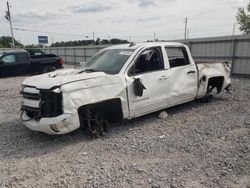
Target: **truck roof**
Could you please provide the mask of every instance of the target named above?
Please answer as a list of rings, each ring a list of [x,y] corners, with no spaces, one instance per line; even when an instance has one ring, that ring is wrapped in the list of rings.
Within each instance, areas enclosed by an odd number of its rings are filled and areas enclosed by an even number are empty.
[[[183,43],[173,42],[147,42],[143,43],[131,43],[119,45],[115,45],[107,48],[110,49],[136,49],[140,47],[143,48],[147,47],[162,46],[184,46],[184,44]]]
[[[15,53],[26,52],[27,54],[27,51],[23,49],[7,49],[1,50],[0,48],[0,52],[1,54],[6,53]]]

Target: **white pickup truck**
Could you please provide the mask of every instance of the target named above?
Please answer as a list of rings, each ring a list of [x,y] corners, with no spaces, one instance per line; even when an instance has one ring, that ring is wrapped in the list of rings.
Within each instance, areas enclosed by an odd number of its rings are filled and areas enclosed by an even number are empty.
[[[200,98],[229,89],[231,82],[230,78],[231,66],[231,62],[195,63],[187,46],[180,43],[154,42],[153,43],[131,44],[113,46],[102,50],[79,68],[57,71],[41,75],[30,77],[24,80],[22,87],[22,96],[21,118],[24,125],[33,130],[55,135],[68,133],[77,129],[82,126],[95,135],[99,135],[105,132],[107,123],[124,119],[130,119],[164,109],[173,106]]]

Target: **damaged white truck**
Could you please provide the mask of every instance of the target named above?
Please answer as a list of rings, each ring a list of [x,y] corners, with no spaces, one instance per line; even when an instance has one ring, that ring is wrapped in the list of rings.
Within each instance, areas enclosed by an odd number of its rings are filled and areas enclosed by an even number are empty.
[[[224,89],[229,90],[231,82],[230,78],[231,66],[231,62],[212,62],[214,63],[203,62],[195,63],[187,46],[181,43],[153,42],[154,43],[131,44],[113,46],[102,50],[79,68],[57,71],[41,75],[30,77],[24,80],[22,87],[22,98],[21,117],[23,124],[32,130],[57,135],[71,132],[83,126],[94,135],[99,136],[103,134],[106,130],[107,123],[127,119],[131,119],[190,101],[208,96],[214,93],[221,93]]]

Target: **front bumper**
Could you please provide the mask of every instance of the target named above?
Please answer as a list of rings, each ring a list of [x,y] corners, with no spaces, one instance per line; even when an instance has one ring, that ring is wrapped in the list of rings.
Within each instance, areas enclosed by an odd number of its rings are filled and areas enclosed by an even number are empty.
[[[68,133],[80,127],[79,119],[78,114],[73,112],[67,113],[63,113],[63,104],[62,106],[63,101],[62,92],[56,92],[49,90],[39,90],[34,87],[30,86],[25,86],[21,92],[23,96],[21,101],[22,107],[21,119],[24,125],[30,129],[36,131],[43,132],[49,134],[57,135],[64,134]]]
[[[34,131],[42,132],[47,134],[54,135],[59,135],[68,133],[73,131],[79,128],[80,126],[80,124],[77,115],[65,114],[60,115],[56,117],[46,118],[41,118],[40,120],[32,119],[27,115],[26,111],[23,111],[22,116],[21,114],[21,119],[24,125],[28,128]]]

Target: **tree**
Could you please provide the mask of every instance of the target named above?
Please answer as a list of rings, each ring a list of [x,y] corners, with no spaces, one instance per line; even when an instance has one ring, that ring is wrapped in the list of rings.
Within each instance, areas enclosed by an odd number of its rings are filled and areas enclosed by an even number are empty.
[[[244,8],[239,8],[238,13],[236,17],[238,22],[239,25],[240,23],[240,27],[239,29],[245,33],[248,34],[250,33],[250,1],[248,5],[246,12]]]
[[[0,38],[0,48],[11,48],[12,42],[12,38],[9,36],[3,36],[1,37]],[[22,44],[14,39],[16,47],[20,47],[19,48],[23,47],[23,44]]]

